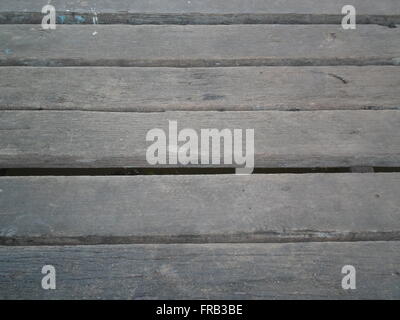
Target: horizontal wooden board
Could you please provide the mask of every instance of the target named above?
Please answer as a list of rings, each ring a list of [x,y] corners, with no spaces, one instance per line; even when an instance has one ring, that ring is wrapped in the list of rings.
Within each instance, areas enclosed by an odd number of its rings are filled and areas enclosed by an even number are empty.
[[[92,8],[99,12],[121,12],[144,13],[226,13],[292,13],[315,14],[331,14],[340,13],[342,7],[348,3],[344,0],[321,0],[317,1],[311,0],[281,0],[277,2],[276,0],[206,0],[198,1],[176,0],[162,1],[164,0],[138,0],[134,1],[128,0],[52,0],[51,3],[58,9],[62,11],[70,10],[76,12],[89,12]],[[371,0],[353,0],[351,5],[355,6],[360,14],[384,14],[389,15],[400,14],[400,10],[397,0],[382,0],[378,2]],[[35,0],[3,0],[0,5],[0,12],[28,12],[41,11],[43,4]]]
[[[140,112],[178,110],[316,110],[333,109],[381,109],[400,108],[400,73],[397,66],[368,66],[362,67],[338,66],[336,67],[238,67],[216,68],[165,68],[69,67],[62,68],[22,67],[3,67],[0,71],[0,109],[7,110],[23,109],[28,110],[46,110],[136,111]]]
[[[0,240],[2,244],[62,244],[119,243],[188,242],[246,242],[384,240],[400,239],[400,173],[350,174],[260,175],[245,176],[225,175],[171,176],[47,177],[0,177]]]
[[[188,127],[194,129],[200,138],[201,129],[215,128],[220,129],[254,129],[255,166],[263,168],[294,167],[332,167],[383,166],[398,167],[400,162],[400,110],[369,110],[341,111],[311,111],[289,112],[285,111],[191,112],[134,113],[110,112],[67,111],[0,111],[0,168],[57,167],[62,168],[155,167],[146,161],[146,151],[153,141],[146,141],[146,135],[151,129],[160,128],[168,135],[169,121],[176,121],[178,131]],[[191,164],[187,166],[220,167],[225,165],[207,164],[199,158],[199,165]],[[169,154],[178,154],[180,149],[169,149]],[[180,163],[160,166],[178,167]],[[225,167],[235,167],[226,163]]]
[[[188,67],[286,65],[366,65],[377,64],[400,65],[400,28],[391,28],[373,25],[359,25],[356,30],[343,30],[341,26],[331,25],[295,25],[254,25],[202,26],[161,26],[149,25],[143,26],[105,25],[68,25],[58,26],[56,30],[46,31],[42,30],[40,25],[0,25],[0,66],[105,66]]]
[[[367,242],[362,243],[261,244],[163,245],[79,246],[45,247],[0,247],[0,299],[242,299],[400,299],[400,242]],[[43,265],[53,265],[56,269],[56,290],[43,290],[41,286],[42,276],[41,272]],[[353,265],[356,269],[356,290],[343,290],[341,284],[344,276],[341,272],[344,265]]]
[[[88,0],[84,1],[76,0],[54,0],[50,3],[55,6],[59,23],[93,23],[93,12],[97,13],[98,23],[164,24],[166,23],[177,24],[262,23],[340,23],[342,18],[341,8],[349,3],[344,0],[321,0],[317,1],[307,0],[298,1],[294,0],[282,0],[278,1],[270,0],[208,0],[198,1],[176,0],[169,1],[155,0],[148,1],[142,0],[138,1],[122,0]],[[357,9],[357,23],[395,23],[400,21],[400,10],[397,0],[354,0],[350,3]],[[41,23],[42,16],[41,9],[44,4],[34,0],[15,1],[11,0],[2,0],[0,6],[0,23]]]

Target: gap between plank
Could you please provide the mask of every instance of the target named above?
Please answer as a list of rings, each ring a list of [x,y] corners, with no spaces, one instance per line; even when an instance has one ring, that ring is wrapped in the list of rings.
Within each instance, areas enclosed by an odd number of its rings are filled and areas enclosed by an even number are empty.
[[[387,65],[396,66],[400,65],[399,58],[370,57],[346,58],[251,58],[227,59],[136,59],[106,59],[66,58],[53,59],[51,58],[14,58],[10,57],[4,58],[0,58],[0,67],[8,67],[15,66],[20,67],[24,66],[37,67],[150,67],[187,68],[201,68],[236,67],[278,66],[370,66],[383,66]]]
[[[167,167],[162,168],[158,167],[152,168],[124,168],[118,167],[112,168],[107,168],[0,168],[0,176],[97,176],[152,175],[202,175],[235,174],[235,168],[226,168],[228,167],[214,168],[176,167],[167,168]],[[364,173],[373,172],[377,173],[384,172],[389,173],[400,172],[400,167],[340,167],[318,168],[303,168],[254,168],[253,174],[298,174],[321,173]]]
[[[244,111],[261,112],[259,111],[267,112],[271,111],[288,112],[304,112],[327,111],[346,111],[350,110],[365,111],[369,111],[400,110],[400,106],[380,106],[374,105],[356,106],[350,105],[346,106],[334,107],[321,105],[317,109],[310,107],[294,107],[270,106],[266,107],[256,106],[238,106],[234,105],[232,106],[216,107],[212,106],[199,108],[188,108],[184,109],[176,107],[175,108],[170,106],[166,107],[154,108],[153,107],[137,109],[131,109],[128,107],[114,107],[110,109],[106,107],[98,107],[96,106],[92,109],[73,107],[62,107],[62,109],[55,109],[51,106],[44,106],[36,107],[0,105],[0,111],[44,111],[61,112],[66,111],[89,112],[100,112],[117,113],[121,112],[136,113],[156,113],[176,111],[181,112],[179,111],[202,112],[206,111],[217,112],[232,112]]]
[[[354,232],[319,231],[309,230],[296,230],[298,231],[278,232],[258,232],[252,233],[195,235],[191,234],[183,235],[133,236],[100,236],[56,237],[0,237],[0,245],[7,246],[25,246],[70,245],[107,245],[130,244],[201,244],[224,243],[290,243],[313,242],[353,242],[376,241],[400,241],[400,231],[394,231],[380,232],[376,231]]]

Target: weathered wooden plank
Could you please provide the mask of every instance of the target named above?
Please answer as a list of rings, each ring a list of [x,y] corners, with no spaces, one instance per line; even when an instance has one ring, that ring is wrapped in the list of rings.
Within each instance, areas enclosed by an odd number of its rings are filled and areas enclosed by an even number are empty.
[[[276,0],[205,0],[201,1],[173,0],[166,1],[158,0],[139,0],[135,1],[127,0],[52,0],[51,3],[60,10],[64,11],[68,10],[78,12],[89,12],[92,8],[99,12],[122,12],[145,13],[212,13],[216,14],[221,13],[291,13],[314,14],[331,14],[340,13],[342,6],[349,4],[344,0],[321,0],[317,1],[311,0],[281,0],[277,2]],[[382,0],[378,3],[372,0],[353,0],[351,5],[355,6],[360,14],[384,14],[389,15],[400,14],[400,9],[397,0]],[[9,0],[3,0],[0,5],[0,12],[30,12],[41,11],[43,4],[35,0],[21,0],[17,1]]]
[[[184,26],[150,26],[102,25],[88,26],[70,25],[58,26],[56,30],[43,31],[39,25],[1,25],[0,30],[0,65],[43,66],[156,66],[189,67],[275,65],[360,65],[383,64],[399,65],[400,61],[400,28],[390,28],[373,25],[361,25],[355,30],[343,30],[341,26],[329,25],[308,26],[274,25]]]
[[[255,166],[266,168],[289,167],[326,167],[399,166],[400,158],[400,112],[396,110],[342,110],[338,111],[314,111],[292,112],[283,111],[231,112],[189,112],[136,113],[71,111],[0,111],[0,168],[54,167],[65,168],[126,167],[155,167],[147,162],[146,157],[147,148],[154,143],[145,139],[150,129],[161,128],[168,135],[170,121],[177,121],[177,131],[187,128],[193,128],[199,137],[201,129],[254,129]],[[199,151],[199,165],[193,164],[188,166],[221,167],[225,165],[207,164],[201,160]],[[167,151],[171,154],[178,154],[180,150],[171,148]],[[164,166],[176,167],[181,165],[168,163]],[[235,167],[226,163],[225,167]]]
[[[50,177],[0,177],[0,240],[2,244],[69,244],[182,242],[262,242],[299,241],[400,240],[400,174],[396,173],[344,174],[264,175],[241,176],[227,175],[172,176]]]
[[[129,68],[77,67],[60,68],[24,67],[3,67],[0,71],[0,109],[11,110],[19,109],[30,110],[69,110],[130,111],[205,110],[310,110],[337,109],[381,109],[400,108],[400,73],[397,66],[339,67],[265,67],[189,68]]]
[[[400,246],[399,242],[366,242],[359,243],[259,244],[167,245],[66,246],[60,247],[0,247],[0,299],[7,299],[218,299],[400,299]],[[41,268],[49,263],[56,268],[56,290],[42,290],[41,285],[42,276]],[[341,284],[344,275],[341,271],[344,265],[353,265],[356,269],[356,290],[343,290]]]
[[[198,1],[176,0],[169,1],[155,0],[150,1],[110,0],[89,0],[85,1],[73,0],[54,0],[50,3],[57,9],[59,23],[93,23],[93,12],[97,13],[98,23],[166,24],[164,23],[177,24],[264,23],[340,23],[342,18],[341,9],[344,5],[349,5],[348,1],[342,0],[321,0],[317,1],[307,0],[298,1],[294,0],[244,0],[208,0]],[[398,23],[400,19],[400,10],[397,0],[354,0],[350,3],[357,9],[357,23]],[[42,16],[41,9],[44,4],[34,0],[15,1],[11,0],[3,0],[0,4],[0,23],[41,23]]]

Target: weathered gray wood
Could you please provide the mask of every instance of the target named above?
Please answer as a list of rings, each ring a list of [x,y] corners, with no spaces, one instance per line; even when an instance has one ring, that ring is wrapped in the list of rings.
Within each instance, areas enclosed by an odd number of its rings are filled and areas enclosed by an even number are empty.
[[[265,299],[400,299],[400,242],[366,242],[359,243],[259,244],[166,245],[81,246],[51,247],[0,247],[0,299],[7,299]],[[56,290],[42,290],[41,285],[42,276],[41,269],[45,264],[52,264],[56,269]],[[356,268],[356,290],[343,290],[341,284],[344,274],[341,273],[343,266],[351,264]]]
[[[272,25],[187,26],[156,26],[152,25],[140,26],[110,25],[83,26],[75,25],[58,26],[56,30],[43,31],[40,25],[1,25],[0,30],[0,42],[2,46],[0,53],[0,65],[61,66],[167,66],[190,67],[272,65],[358,65],[387,64],[396,65],[400,64],[400,28],[390,28],[373,25],[359,25],[356,30],[343,30],[341,26],[329,25],[308,26]]]
[[[269,67],[205,68],[130,68],[76,67],[63,68],[21,67],[3,67],[0,71],[0,109],[33,109],[119,111],[137,111],[141,112],[175,110],[312,110],[335,109],[377,109],[400,108],[400,73],[397,66],[347,67]]]
[[[311,0],[282,0],[278,1],[274,0],[206,0],[198,1],[176,0],[162,1],[164,0],[138,0],[134,1],[128,0],[52,0],[51,4],[61,11],[89,12],[93,7],[98,13],[105,12],[160,13],[212,13],[216,14],[221,13],[291,13],[314,14],[332,14],[341,13],[341,8],[349,3],[344,0],[321,0],[317,1]],[[371,0],[354,0],[351,3],[358,9],[359,14],[384,14],[389,15],[400,14],[400,9],[397,0],[382,0],[378,2]],[[40,11],[44,4],[39,1],[35,0],[3,0],[0,5],[0,12],[31,12]]]
[[[97,13],[98,23],[122,23],[143,24],[150,23],[163,24],[168,23],[172,24],[249,23],[340,23],[342,17],[341,8],[349,2],[344,0],[321,0],[317,1],[309,0],[282,0],[278,1],[272,0],[206,0],[198,1],[176,0],[169,1],[157,0],[148,1],[144,0],[137,1],[123,0],[89,0],[85,1],[75,0],[54,0],[50,3],[57,9],[59,23],[92,23],[93,11]],[[357,23],[395,23],[400,21],[400,10],[397,0],[352,0],[351,4],[357,9]],[[40,23],[42,18],[41,9],[44,3],[33,0],[16,1],[12,0],[2,0],[0,4],[0,23]],[[79,14],[78,19],[74,14]]]
[[[351,174],[262,175],[243,176],[225,175],[167,176],[57,177],[0,177],[0,242],[10,244],[61,244],[179,242],[246,242],[384,240],[400,239],[400,173]]]
[[[161,128],[168,134],[169,121],[177,121],[178,131],[187,128],[193,128],[200,136],[200,130],[209,128],[226,129],[254,129],[255,167],[273,168],[282,167],[313,167],[400,166],[400,112],[396,110],[341,111],[310,111],[296,112],[278,111],[236,112],[181,112],[139,113],[65,111],[0,111],[0,168],[53,167],[79,168],[112,167],[154,167],[146,162],[146,150],[153,143],[145,141],[148,131],[155,128]],[[199,159],[199,166],[208,167],[222,167],[223,165],[209,165],[202,163]],[[181,166],[171,163],[172,167]],[[179,151],[170,149],[172,153]]]

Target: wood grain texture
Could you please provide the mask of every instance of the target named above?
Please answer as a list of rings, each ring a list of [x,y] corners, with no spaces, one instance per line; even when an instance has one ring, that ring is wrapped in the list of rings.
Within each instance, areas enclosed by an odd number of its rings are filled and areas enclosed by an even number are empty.
[[[248,242],[386,240],[400,239],[400,173],[373,173],[369,174],[350,174],[258,175],[246,176],[224,175],[176,176],[52,177],[0,177],[0,241],[4,244],[62,244],[114,243],[193,242]]]
[[[344,0],[321,0],[317,1],[309,0],[282,0],[278,1],[274,0],[204,0],[200,1],[174,0],[165,1],[161,0],[139,0],[135,1],[127,0],[52,0],[52,5],[62,11],[70,10],[77,12],[88,12],[92,8],[99,12],[121,12],[144,13],[256,13],[280,13],[331,14],[340,13],[342,7],[348,3]],[[389,15],[400,14],[400,8],[397,0],[382,0],[378,2],[371,0],[353,0],[351,5],[355,6],[360,14],[384,14]],[[41,11],[43,4],[35,0],[3,0],[0,5],[0,12],[14,12],[12,11],[24,12]]]
[[[260,244],[164,245],[81,246],[45,247],[0,247],[0,299],[7,299],[265,299],[400,299],[400,242],[367,242],[362,243]],[[41,269],[46,264],[55,265],[57,277],[57,290],[42,290],[41,285],[42,276]],[[356,269],[356,290],[343,290],[341,286],[343,276],[341,272],[343,265],[353,265]]]
[[[301,65],[367,65],[376,64],[398,65],[400,61],[400,28],[390,28],[373,25],[359,25],[356,30],[343,30],[341,26],[329,25],[308,26],[272,25],[185,26],[154,26],[98,25],[94,26],[62,25],[51,31],[43,31],[40,25],[1,25],[0,30],[0,66],[93,66],[200,67],[220,66]]]
[[[381,166],[398,167],[400,160],[400,112],[396,110],[376,110],[340,111],[314,111],[292,112],[283,111],[231,112],[181,112],[143,113],[61,111],[0,111],[0,167],[5,168],[50,167],[61,168],[155,167],[147,163],[146,156],[147,149],[153,142],[146,142],[146,136],[149,130],[159,128],[168,133],[169,121],[177,121],[178,129],[193,128],[200,136],[200,130],[209,128],[226,129],[254,129],[255,166],[263,168],[296,167],[330,167]],[[221,167],[225,165],[208,165],[200,162],[190,166]],[[178,153],[178,149],[168,151]]]
[[[181,110],[314,110],[339,109],[381,109],[400,108],[400,73],[397,66],[338,67],[249,67],[205,68],[139,68],[67,67],[63,68],[21,67],[3,67],[0,71],[0,110],[81,110],[104,111],[134,111],[139,112]]]
[[[93,9],[97,13],[98,23],[165,24],[200,24],[267,23],[340,23],[342,18],[341,8],[349,3],[344,0],[320,0],[316,2],[311,0],[282,0],[278,1],[270,0],[233,0],[208,0],[198,1],[176,0],[169,1],[155,0],[148,1],[142,0],[138,1],[120,0],[89,0],[85,1],[75,0],[53,0],[52,5],[56,7],[59,23],[92,23]],[[400,21],[400,10],[397,0],[380,0],[379,2],[371,0],[354,0],[350,3],[357,9],[357,23],[395,23]],[[34,0],[15,1],[11,0],[3,0],[0,5],[0,23],[41,23],[42,16],[41,9],[44,4]]]

